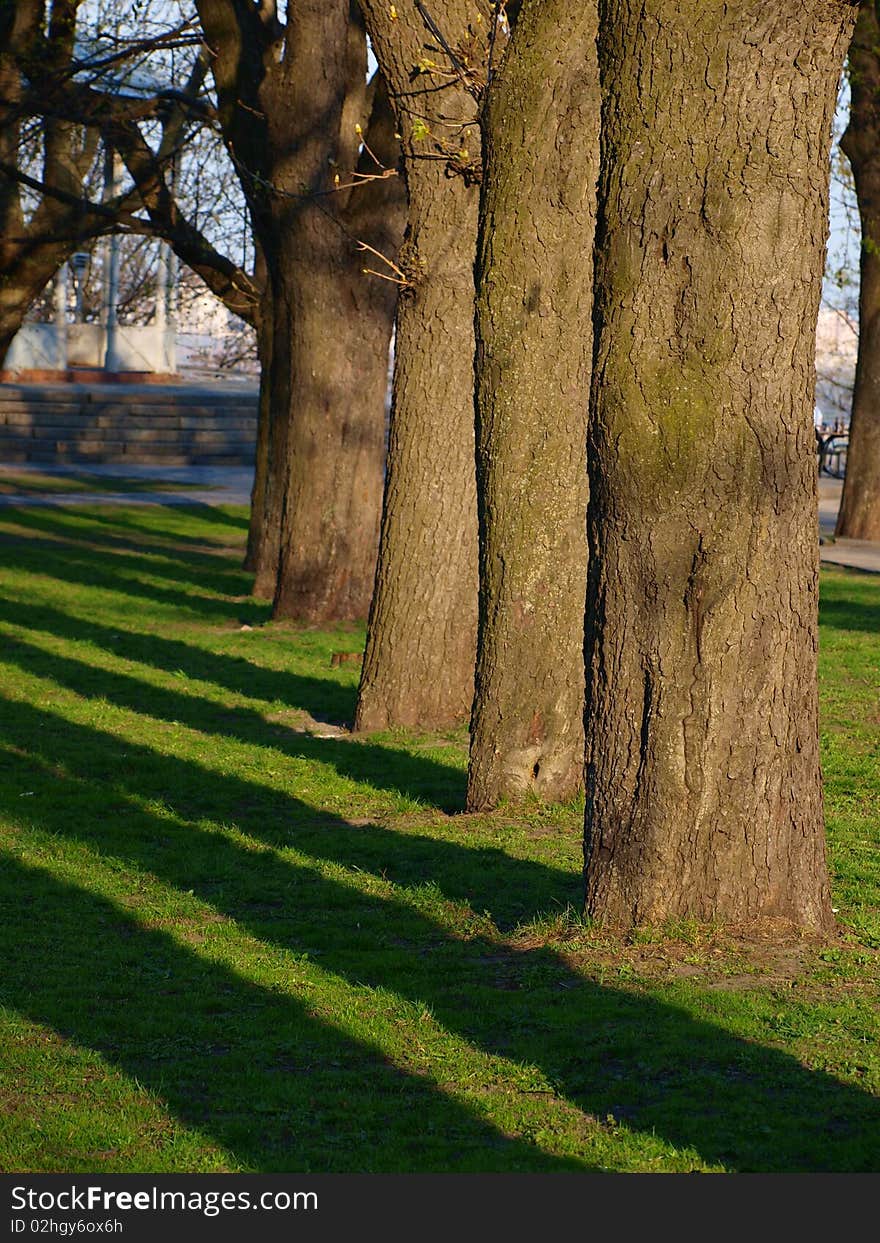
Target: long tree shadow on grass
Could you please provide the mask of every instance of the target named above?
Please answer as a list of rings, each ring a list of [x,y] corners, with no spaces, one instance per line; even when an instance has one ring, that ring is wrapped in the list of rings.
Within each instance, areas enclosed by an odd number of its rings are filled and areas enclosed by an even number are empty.
[[[870,635],[876,635],[880,630],[880,608],[875,603],[858,599],[858,590],[862,585],[857,578],[849,581],[846,585],[849,591],[843,592],[843,585],[835,582],[832,589],[828,583],[820,594],[820,623],[838,630],[860,632]],[[860,571],[853,571],[853,575],[858,575]]]
[[[214,652],[179,639],[127,629],[92,620],[86,620],[50,606],[0,599],[0,620],[18,628],[49,633],[62,639],[89,642],[116,656],[173,674],[183,673],[192,678],[212,683],[234,694],[300,709],[319,720],[340,724],[350,721],[354,713],[356,690],[354,685],[335,680],[332,675],[325,678],[264,666],[245,656]],[[103,693],[98,687],[90,693]],[[96,671],[96,679],[103,675]]]
[[[131,533],[131,541],[152,548],[164,541],[174,551],[186,546],[226,549],[231,538],[243,544],[247,534],[248,519],[246,510],[237,513],[234,507],[189,502],[185,504],[169,502],[149,506],[150,520],[138,522],[138,498],[132,497],[131,506],[114,506],[109,510],[85,503],[73,505],[52,503],[41,507],[4,507],[0,512],[0,531],[5,524],[76,538],[78,534],[89,540],[100,540],[110,548],[123,542],[118,533],[120,529]],[[173,530],[177,515],[205,523],[206,534],[202,536]],[[166,521],[169,529],[156,531],[156,516]],[[216,539],[217,526],[230,529],[223,532],[224,539]],[[156,515],[153,510],[164,511]]]
[[[459,811],[463,804],[465,777],[460,769],[395,748],[370,742],[319,737],[268,721],[254,709],[238,706],[233,710],[200,696],[184,694],[150,684],[128,674],[107,671],[68,657],[48,652],[31,643],[7,636],[4,640],[3,659],[35,675],[48,678],[86,697],[98,697],[123,708],[224,738],[272,749],[286,757],[329,764],[343,777],[414,798],[447,811]],[[318,703],[353,698],[353,692],[333,684],[286,674],[287,686],[298,683],[307,690],[297,698]],[[178,648],[186,645],[144,637],[143,646],[149,655],[159,646]],[[96,627],[88,623],[72,624],[78,636],[95,635]],[[130,637],[110,646],[120,655],[120,646],[130,646]],[[34,610],[32,625],[38,626],[40,610]],[[22,622],[21,610],[14,610]],[[0,603],[0,619],[5,613]]]
[[[162,1100],[179,1121],[204,1133],[246,1168],[257,1171],[340,1172],[440,1170],[454,1145],[458,1170],[584,1170],[582,1163],[554,1159],[527,1143],[504,1135],[425,1079],[394,1066],[380,1046],[355,1039],[309,1014],[302,1000],[256,985],[222,965],[199,957],[163,931],[144,928],[113,903],[58,880],[49,873],[5,859],[0,879],[0,943],[4,967],[0,996],[4,1004],[102,1056]],[[60,1152],[48,1166],[67,1173],[95,1168],[87,1153]]]
[[[64,560],[77,565],[94,565],[96,560],[105,568],[117,571],[145,574],[166,579],[175,584],[204,586],[219,593],[244,594],[253,575],[231,563],[227,550],[220,552],[184,550],[169,546],[167,537],[151,545],[121,537],[112,539],[101,530],[96,541],[65,532],[52,536],[35,535],[28,538],[26,545],[20,542],[15,557],[21,563],[35,561],[42,567],[44,555],[64,553]]]
[[[74,496],[93,496],[100,498],[107,494],[130,495],[133,504],[145,503],[143,498],[157,492],[167,492],[169,497],[184,490],[194,490],[200,485],[162,476],[147,478],[123,473],[97,473],[86,468],[75,469],[40,466],[34,469],[24,465],[19,473],[9,474],[5,471],[0,472],[0,502],[14,504],[17,497],[43,497],[49,506],[58,499]],[[216,485],[202,485],[209,494],[216,490]]]
[[[68,505],[44,509],[38,508],[0,509],[0,540],[12,550],[12,556],[26,560],[32,545],[76,548],[107,559],[112,566],[115,557],[129,553],[146,553],[148,557],[167,563],[170,572],[173,564],[248,578],[240,564],[239,547],[243,554],[246,523],[236,537],[221,528],[221,539],[211,538],[217,533],[216,510],[195,513],[191,507],[175,506],[173,514],[151,514],[152,521],[138,522],[132,512],[115,510],[110,513]],[[175,529],[175,518],[190,525],[194,519],[205,523],[204,537]],[[167,518],[164,528],[160,522]]]
[[[26,566],[61,583],[67,583],[79,589],[93,588],[167,607],[184,616],[188,615],[210,623],[237,620],[259,621],[268,618],[268,605],[255,600],[237,600],[230,598],[232,589],[238,587],[238,594],[243,595],[249,590],[250,576],[231,570],[221,560],[214,571],[209,567],[203,570],[172,560],[159,567],[143,556],[115,553],[94,554],[78,543],[46,542],[33,541],[28,544],[29,555]],[[169,585],[147,580],[156,578],[167,580]]]
[[[880,1129],[880,1100],[821,1072],[807,1070],[784,1051],[745,1040],[725,1028],[723,997],[705,995],[718,1016],[710,1022],[656,997],[597,985],[573,971],[559,954],[545,947],[521,952],[485,935],[454,935],[417,895],[388,885],[379,892],[365,890],[357,876],[330,878],[315,861],[255,849],[225,833],[208,831],[169,815],[157,817],[137,804],[152,794],[156,775],[172,789],[186,764],[125,749],[125,771],[102,817],[94,814],[104,783],[88,757],[108,740],[78,726],[66,726],[81,738],[64,743],[48,714],[35,712],[18,733],[20,750],[62,747],[56,762],[70,769],[44,803],[32,805],[42,828],[147,871],[183,892],[190,891],[265,942],[314,957],[321,967],[352,985],[382,988],[429,1007],[437,1021],[485,1052],[539,1068],[561,1096],[593,1118],[609,1119],[731,1168],[758,1170],[853,1170],[873,1168]],[[458,844],[435,842],[440,871],[472,867],[478,860]],[[11,760],[34,790],[48,779],[48,765],[21,754]],[[495,884],[521,885],[528,875],[516,860],[496,860]],[[239,824],[252,837],[268,843],[275,836],[261,815]],[[217,801],[234,797],[238,783],[217,777]],[[771,1040],[777,1005],[766,999],[767,1033]],[[296,851],[309,853],[296,832],[290,841]],[[117,768],[122,757],[111,754],[100,761]],[[43,718],[42,744],[36,732],[37,718]],[[407,852],[407,837],[400,835],[399,850]]]
[[[282,790],[152,749],[24,703],[0,700],[0,741],[15,749],[25,746],[40,775],[22,788],[34,790],[36,798],[63,801],[57,816],[63,821],[68,803],[83,794],[76,782],[85,781],[96,802],[89,819],[100,822],[105,813],[128,823],[132,797],[163,805],[178,822],[211,820],[220,824],[237,825],[271,848],[292,847],[317,860],[330,861],[385,877],[400,886],[436,885],[446,898],[468,904],[476,913],[490,912],[497,926],[508,929],[539,911],[564,907],[579,900],[580,875],[526,860],[512,858],[499,849],[463,844],[449,848],[435,837],[399,832],[376,824],[351,823],[295,797]],[[162,831],[154,843],[160,865],[182,847],[177,866],[186,869],[187,849],[184,835]],[[252,899],[259,906],[284,899],[257,892]],[[7,758],[0,771],[16,761]],[[75,782],[68,794],[68,778]],[[265,768],[273,762],[267,754]]]
[[[213,504],[197,501],[181,502],[171,498],[156,502],[150,507],[165,510],[172,525],[176,513],[201,520],[209,527],[227,527],[230,531],[224,532],[227,540],[233,539],[233,531],[242,544],[242,550],[247,534],[249,521],[247,507],[228,504]],[[87,518],[96,525],[104,525],[111,528],[130,530],[136,539],[155,537],[155,526],[148,522],[143,523],[136,521],[137,506],[124,507],[122,514],[89,511]],[[171,531],[167,537],[172,543],[208,544],[214,541],[220,547],[220,542],[184,535]]]

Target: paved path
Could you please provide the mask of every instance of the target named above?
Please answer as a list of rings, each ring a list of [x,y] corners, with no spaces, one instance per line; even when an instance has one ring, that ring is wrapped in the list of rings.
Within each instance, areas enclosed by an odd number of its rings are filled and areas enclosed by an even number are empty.
[[[181,505],[196,503],[212,505],[249,503],[253,477],[253,467],[176,467],[120,465],[48,466],[21,464],[17,465],[0,465],[0,485],[4,478],[36,473],[60,477],[95,477],[105,480],[120,477],[156,482],[155,490],[140,492],[84,492],[53,494],[32,492],[16,495],[0,495],[0,507],[12,505],[143,504]],[[822,562],[880,573],[880,542],[834,539],[833,533],[842,490],[842,481],[822,476],[819,482],[819,500],[820,556]],[[162,483],[174,485],[174,491],[162,490]]]
[[[821,476],[819,482],[819,504],[820,558],[823,564],[837,565],[880,574],[880,542],[834,538],[834,531],[843,485],[841,480]]]
[[[29,491],[21,494],[0,495],[0,506],[57,506],[93,504],[124,505],[141,504],[182,505],[195,503],[212,505],[231,504],[249,505],[254,473],[253,467],[108,465],[43,466],[34,462],[0,466],[0,486],[5,479],[37,474],[61,479],[72,477],[80,479],[92,476],[101,480],[102,488],[115,477],[155,483],[155,488],[147,491],[86,491],[58,493]],[[172,490],[163,490],[162,484],[174,486]]]

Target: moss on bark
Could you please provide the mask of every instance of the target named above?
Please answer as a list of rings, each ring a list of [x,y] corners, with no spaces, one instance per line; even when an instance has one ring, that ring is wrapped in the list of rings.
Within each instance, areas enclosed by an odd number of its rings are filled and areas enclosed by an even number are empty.
[[[731,5],[715,0],[685,9],[671,0],[602,0],[603,153],[596,254],[596,343],[588,447],[590,486],[587,624],[586,910],[594,918],[619,927],[681,917],[744,923],[775,917],[820,930],[831,926],[823,827],[816,688],[817,585],[816,478],[812,424],[814,339],[827,221],[828,147],[840,65],[852,21],[851,5],[824,0]]]

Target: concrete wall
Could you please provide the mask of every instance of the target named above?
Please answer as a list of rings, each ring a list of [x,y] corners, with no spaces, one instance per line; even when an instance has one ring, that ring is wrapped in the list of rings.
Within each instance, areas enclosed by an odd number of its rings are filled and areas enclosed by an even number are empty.
[[[190,464],[219,465],[250,465],[254,461],[257,428],[258,394],[255,385],[167,386],[159,384],[24,384],[0,383],[0,462]]]
[[[69,324],[60,329],[56,323],[26,323],[15,337],[4,363],[4,370],[65,370],[69,365],[99,369],[104,367],[107,347],[107,328],[100,324],[84,323]],[[117,325],[115,329],[116,339],[117,370],[166,374],[174,374],[176,370],[176,334],[173,328],[161,330],[153,326]]]

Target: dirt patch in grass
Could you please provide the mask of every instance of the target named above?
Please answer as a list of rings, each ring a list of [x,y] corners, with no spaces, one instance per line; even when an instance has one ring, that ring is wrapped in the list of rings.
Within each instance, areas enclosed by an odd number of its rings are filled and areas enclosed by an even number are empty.
[[[820,964],[822,951],[845,950],[851,942],[843,929],[825,936],[806,935],[786,924],[769,923],[751,929],[695,927],[684,936],[648,929],[622,937],[577,926],[544,935],[532,931],[513,937],[508,943],[511,953],[525,953],[538,948],[555,949],[564,963],[591,976],[606,967],[619,971],[623,964],[645,979],[659,979],[699,977],[707,987],[732,991],[744,988],[762,988],[803,978]],[[880,969],[880,951],[864,951],[871,954]]]

